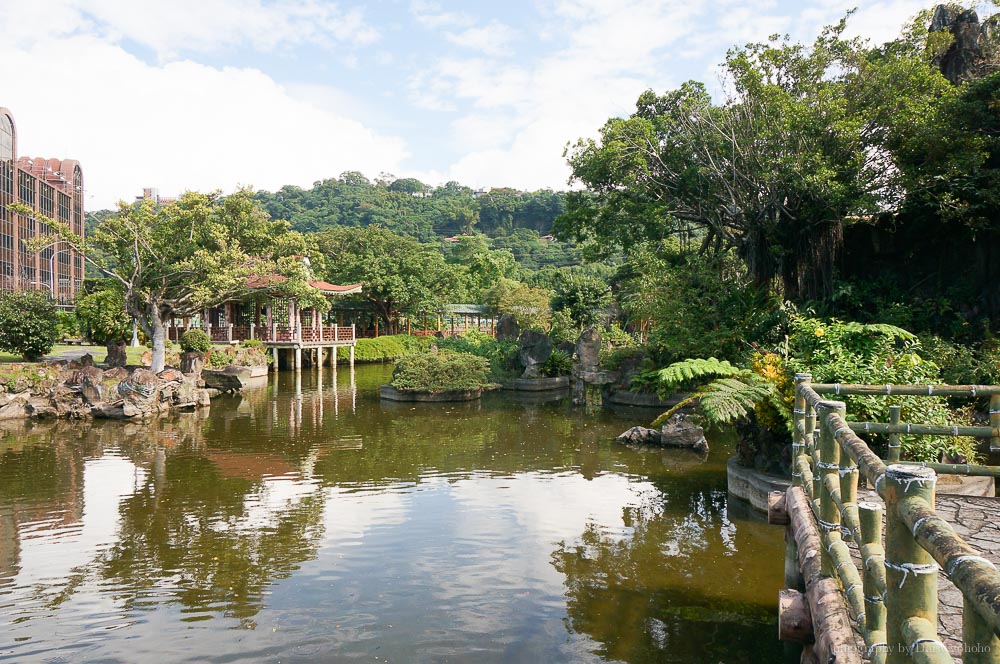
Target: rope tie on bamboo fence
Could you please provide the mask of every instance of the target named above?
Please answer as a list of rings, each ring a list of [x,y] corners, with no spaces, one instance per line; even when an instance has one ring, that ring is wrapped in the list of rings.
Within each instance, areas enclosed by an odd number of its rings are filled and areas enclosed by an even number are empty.
[[[896,478],[901,484],[905,484],[905,491],[908,492],[911,490],[911,485],[915,483],[922,486],[926,481],[932,485],[936,484],[937,476],[927,477],[912,476],[914,477],[902,478]]]
[[[813,464],[818,468],[825,470],[840,470],[840,464],[836,463],[821,461],[817,461]]]
[[[851,433],[854,431],[850,427],[846,425],[834,431],[834,436],[839,439],[842,434]]]
[[[867,568],[871,560],[878,558],[884,561],[885,557],[884,553],[873,553],[864,559],[863,562],[864,567]]]
[[[892,387],[890,384],[886,384],[886,393],[887,395],[891,395],[892,391]]]
[[[793,409],[793,413],[797,415],[805,415],[806,411],[803,409],[794,408],[796,409]]]
[[[888,560],[884,560],[885,567],[895,570],[903,575],[898,588],[902,588],[910,574],[916,575],[931,574],[937,574],[939,568],[936,563],[925,564],[903,563],[893,563]]]
[[[933,394],[933,385],[928,385],[928,392],[927,390],[928,396],[932,396]]]
[[[879,484],[884,481],[885,477],[885,472],[881,473],[876,479],[874,483],[875,492],[881,495],[880,492]]]
[[[991,414],[995,415],[996,414],[1000,414],[1000,409],[993,410],[995,409],[991,409],[988,411],[990,415]]]
[[[976,397],[977,395],[977,391],[976,386],[972,386],[971,389],[971,395],[972,397]]]
[[[841,385],[837,382],[834,386],[834,391],[835,395],[840,395]]]
[[[859,472],[858,471],[857,467],[838,467],[838,473],[840,477],[844,477],[853,473]],[[852,505],[855,503],[844,503],[845,508],[848,505]]]
[[[951,577],[956,567],[964,562],[971,561],[976,561],[986,565],[995,570],[997,570],[996,565],[991,561],[981,556],[975,555],[961,555],[948,562],[945,572],[948,577]]]
[[[841,525],[830,522],[825,521],[821,519],[817,519],[819,526],[826,532],[830,532],[841,529]],[[829,554],[829,548],[828,551]]]
[[[924,643],[929,643],[936,644],[946,651],[946,648],[942,642],[936,639],[928,638],[919,638],[912,642],[909,647],[909,651],[911,658],[916,651],[916,648],[919,644]]]
[[[888,650],[888,642],[877,642],[870,645],[866,653],[866,659],[871,659],[876,649],[881,648]]]
[[[865,595],[864,598],[866,602],[875,603],[881,603],[884,601],[882,596],[871,596]]]

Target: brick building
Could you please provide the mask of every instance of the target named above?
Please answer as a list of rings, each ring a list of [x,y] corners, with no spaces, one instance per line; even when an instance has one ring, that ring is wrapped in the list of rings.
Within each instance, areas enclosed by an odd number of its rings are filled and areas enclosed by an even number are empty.
[[[27,253],[24,241],[51,233],[48,226],[30,218],[11,213],[6,206],[13,202],[21,202],[45,216],[67,223],[76,234],[84,237],[83,175],[79,162],[69,160],[17,157],[17,132],[13,117],[8,109],[0,107],[0,290],[15,291],[30,289],[44,289],[49,291],[60,307],[71,307],[84,277],[83,257],[62,242],[54,241],[52,245],[37,253]]]

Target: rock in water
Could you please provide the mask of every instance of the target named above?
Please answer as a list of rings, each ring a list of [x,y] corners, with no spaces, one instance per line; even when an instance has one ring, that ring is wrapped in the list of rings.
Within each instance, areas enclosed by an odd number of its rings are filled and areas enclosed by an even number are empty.
[[[130,376],[120,382],[117,389],[119,394],[123,399],[123,412],[126,417],[146,417],[158,412],[158,404],[161,381],[157,376],[147,369],[136,369]]]
[[[621,434],[616,439],[617,442],[633,445],[659,445],[661,442],[661,433],[659,430],[638,426],[634,426]]]
[[[704,429],[693,422],[686,416],[682,414],[674,414],[661,428],[661,445],[669,447],[689,448],[705,454],[710,450],[704,434]]]
[[[547,335],[537,330],[527,330],[520,335],[519,361],[524,368],[521,378],[539,378],[539,367],[548,360],[552,353],[552,345]]]

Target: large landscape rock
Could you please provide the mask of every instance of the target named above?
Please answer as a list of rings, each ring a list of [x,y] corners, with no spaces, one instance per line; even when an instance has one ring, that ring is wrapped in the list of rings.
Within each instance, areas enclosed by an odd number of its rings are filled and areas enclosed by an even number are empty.
[[[709,452],[709,447],[702,427],[692,422],[690,418],[683,414],[675,414],[661,427],[661,444],[670,447],[677,447],[693,449],[700,452]]]
[[[71,371],[65,380],[64,384],[79,393],[85,403],[94,405],[104,400],[103,389],[103,382],[104,372],[92,365],[85,365],[80,369]]]
[[[233,393],[240,392],[249,382],[252,377],[252,371],[250,367],[236,366],[232,365],[223,370],[204,370],[202,373],[202,379],[206,388]]]
[[[496,326],[496,338],[501,341],[509,340],[518,338],[521,330],[512,315],[504,314],[499,319]]]
[[[599,330],[593,327],[587,327],[581,334],[575,346],[575,352],[577,360],[577,369],[580,371],[595,371],[598,365],[601,346],[601,336]]]
[[[125,367],[127,363],[126,350],[125,342],[109,342],[106,344],[107,354],[105,361],[106,367]]]
[[[120,382],[117,388],[118,393],[123,399],[123,412],[126,417],[147,417],[159,412],[159,394],[163,382],[155,374],[148,370],[139,368],[133,371],[131,375]]]
[[[661,441],[661,430],[638,426],[634,426],[621,434],[616,439],[617,442],[633,445],[659,445]]]
[[[953,38],[952,43],[943,53],[934,57],[933,61],[948,80],[956,84],[981,75],[988,61],[980,43],[981,37],[994,38],[1000,24],[994,15],[981,24],[975,10],[950,5],[940,4],[935,9],[929,29],[930,33],[941,32],[949,32]]]
[[[552,346],[547,334],[537,330],[526,330],[520,335],[519,361],[524,370],[521,377],[526,379],[539,377],[539,369],[549,358],[552,353]]]
[[[185,374],[200,380],[205,364],[204,353],[192,352],[185,352],[181,357],[181,363],[180,370]]]

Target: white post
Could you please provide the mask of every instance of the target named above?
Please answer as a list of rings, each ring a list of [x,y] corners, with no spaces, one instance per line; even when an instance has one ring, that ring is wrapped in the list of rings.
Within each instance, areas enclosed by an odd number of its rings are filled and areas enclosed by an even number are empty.
[[[227,340],[228,342],[232,342],[233,338],[233,324],[229,322],[227,329]]]
[[[277,346],[273,346],[273,370],[276,374],[279,370],[279,349]]]
[[[255,339],[255,323],[251,323],[250,326],[250,338],[251,340]]]
[[[351,369],[353,370],[355,361],[355,346],[352,344],[349,348],[349,360]]]
[[[294,351],[294,355],[295,371],[300,373],[302,366],[302,350],[300,346],[296,346]]]

